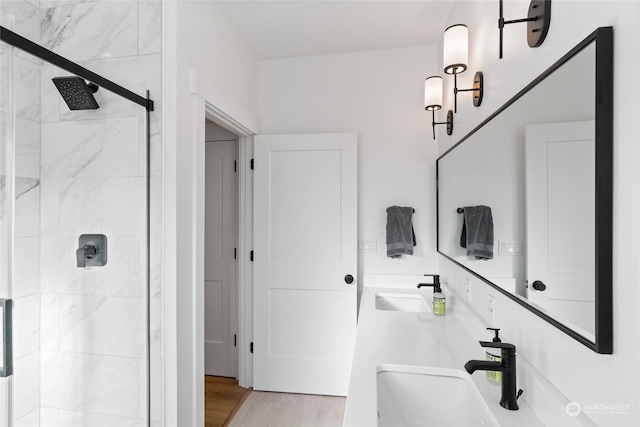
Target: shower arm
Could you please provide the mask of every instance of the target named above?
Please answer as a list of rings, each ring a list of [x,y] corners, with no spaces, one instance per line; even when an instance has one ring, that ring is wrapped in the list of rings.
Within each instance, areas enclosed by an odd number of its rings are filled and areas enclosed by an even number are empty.
[[[0,25],[0,39],[5,42],[17,48],[33,55],[43,60],[96,84],[100,87],[110,91],[146,108],[149,111],[154,111],[154,102],[137,94],[83,67],[41,46]]]

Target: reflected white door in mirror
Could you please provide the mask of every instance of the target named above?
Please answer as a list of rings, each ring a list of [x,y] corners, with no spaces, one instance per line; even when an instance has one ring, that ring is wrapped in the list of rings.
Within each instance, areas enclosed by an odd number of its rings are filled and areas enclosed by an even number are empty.
[[[525,146],[525,163],[527,268],[527,299],[564,323],[580,330],[591,339],[595,339],[595,263],[595,237],[593,231],[595,227],[595,138],[595,121],[584,121],[531,125],[526,127]]]

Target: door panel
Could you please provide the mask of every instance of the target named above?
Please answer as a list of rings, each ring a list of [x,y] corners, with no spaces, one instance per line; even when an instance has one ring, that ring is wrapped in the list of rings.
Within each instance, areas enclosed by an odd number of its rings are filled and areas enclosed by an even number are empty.
[[[255,210],[254,319],[254,389],[259,390],[336,395],[346,395],[355,338],[356,314],[356,283],[346,284],[344,278],[346,274],[356,275],[357,215],[357,140],[355,134],[324,134],[320,135],[277,135],[259,136],[255,138],[254,205]]]
[[[340,150],[324,151],[310,150],[308,151],[275,151],[270,154],[270,178],[269,226],[270,236],[268,252],[271,264],[290,265],[340,265],[341,234],[340,230],[341,212],[340,199],[341,193]],[[312,227],[309,222],[299,220],[303,218],[313,219]],[[313,194],[309,194],[309,189],[313,189]]]
[[[268,327],[269,331],[269,355],[282,358],[298,358],[339,361],[340,353],[339,341],[334,338],[340,336],[340,292],[328,290],[290,289],[271,289],[269,293],[269,304],[270,314]],[[308,335],[316,338],[307,342]],[[293,317],[296,321],[292,322]]]

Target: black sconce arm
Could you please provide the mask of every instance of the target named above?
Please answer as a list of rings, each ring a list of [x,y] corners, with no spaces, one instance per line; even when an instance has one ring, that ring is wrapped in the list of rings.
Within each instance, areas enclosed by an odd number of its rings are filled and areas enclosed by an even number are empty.
[[[435,129],[436,125],[440,125],[444,124],[447,125],[447,135],[451,135],[452,134],[453,126],[453,114],[452,110],[448,110],[447,115],[447,121],[445,122],[436,122],[435,119],[435,110],[431,110],[432,112],[432,123],[433,137],[434,141],[436,139],[435,134]]]
[[[458,113],[457,112],[457,92],[474,92],[473,99],[473,105],[477,107],[481,105],[482,100],[483,96],[483,72],[479,71],[475,73],[472,88],[466,89],[459,89],[457,86],[457,74],[454,74],[454,112]]]
[[[503,55],[503,30],[505,25],[510,24],[527,22],[527,40],[529,47],[533,48],[541,45],[546,37],[550,24],[551,4],[551,0],[532,0],[529,6],[528,17],[526,18],[510,20],[505,20],[503,14],[503,0],[499,0],[499,18],[498,22],[499,34],[499,58],[502,59]]]

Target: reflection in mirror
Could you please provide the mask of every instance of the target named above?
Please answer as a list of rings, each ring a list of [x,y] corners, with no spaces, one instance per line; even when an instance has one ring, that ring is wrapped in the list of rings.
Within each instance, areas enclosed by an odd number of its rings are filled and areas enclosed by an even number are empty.
[[[580,331],[591,340],[595,339],[595,174],[595,121],[588,121],[527,125],[525,137],[525,185],[526,257],[527,298],[569,326]]]
[[[596,302],[596,295],[611,287],[610,273],[607,283],[599,283],[597,275],[598,263],[612,255],[596,251],[597,232],[607,232],[606,219],[596,215],[597,185],[611,182],[611,168],[597,168],[596,150],[611,149],[610,128],[596,139],[596,126],[605,129],[606,117],[600,117],[601,104],[596,101],[597,79],[604,79],[602,59],[596,62],[596,50],[602,48],[602,41],[595,36],[606,28],[598,30],[438,159],[438,251],[508,295],[513,299],[597,351],[610,352],[603,340],[598,341],[598,335],[610,336],[610,331],[604,331],[602,322],[611,308]],[[459,245],[464,214],[458,214],[458,208],[488,205],[493,215],[494,258],[486,260],[467,255],[467,250]],[[598,325],[598,308],[608,311],[601,313]],[[608,240],[612,236],[609,217]]]

